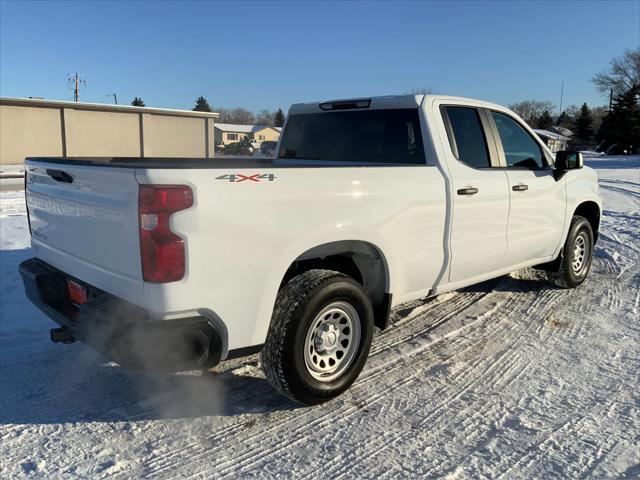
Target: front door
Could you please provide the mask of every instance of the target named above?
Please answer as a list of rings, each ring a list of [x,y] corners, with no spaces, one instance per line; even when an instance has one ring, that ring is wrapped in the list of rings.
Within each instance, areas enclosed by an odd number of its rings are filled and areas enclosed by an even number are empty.
[[[508,236],[508,245],[505,261],[506,265],[515,265],[539,259],[545,259],[553,255],[560,243],[564,226],[566,199],[565,182],[563,178],[557,182],[539,144],[528,131],[512,117],[500,112],[492,111],[491,116],[498,132],[497,148],[503,159],[509,184],[510,208],[507,232]]]

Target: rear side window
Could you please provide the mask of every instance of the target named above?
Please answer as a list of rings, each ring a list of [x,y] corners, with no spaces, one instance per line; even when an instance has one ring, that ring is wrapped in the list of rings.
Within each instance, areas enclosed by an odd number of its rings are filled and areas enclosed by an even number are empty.
[[[484,132],[477,108],[452,106],[448,106],[444,108],[448,117],[451,128],[448,132],[453,151],[457,150],[457,158],[464,163],[475,168],[484,168],[491,167],[487,144]]]
[[[279,154],[279,158],[324,161],[349,162],[367,162],[391,164],[426,164],[417,109],[396,109],[394,110],[363,110],[291,115],[287,122]]]
[[[506,162],[508,167],[521,167],[533,169],[544,168],[541,148],[528,132],[510,117],[504,114],[493,111],[491,112],[497,127],[504,152]]]

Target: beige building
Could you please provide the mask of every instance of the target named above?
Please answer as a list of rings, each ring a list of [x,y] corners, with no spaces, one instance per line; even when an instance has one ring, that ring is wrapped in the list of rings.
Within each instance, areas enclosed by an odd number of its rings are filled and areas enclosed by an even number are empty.
[[[26,156],[55,156],[78,157],[96,156],[109,157],[145,157],[208,158],[214,156],[214,122],[219,114],[215,113],[140,107],[31,99],[0,98],[0,164],[22,164]]]
[[[276,127],[253,125],[243,125],[235,124],[215,123],[215,143],[218,144],[226,145],[240,141],[246,137],[260,144],[264,141],[278,141],[280,134],[280,129]]]

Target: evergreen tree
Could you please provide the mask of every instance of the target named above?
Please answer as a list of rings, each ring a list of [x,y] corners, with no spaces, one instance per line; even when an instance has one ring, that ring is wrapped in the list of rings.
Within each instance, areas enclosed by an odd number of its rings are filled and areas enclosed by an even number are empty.
[[[545,110],[539,118],[537,124],[537,128],[545,130],[549,128],[553,125],[553,120],[549,111]]]
[[[195,111],[208,112],[212,112],[212,110],[209,105],[207,99],[202,96],[201,96],[196,99],[196,104],[192,110]]]
[[[146,106],[144,102],[141,98],[137,97],[135,97],[131,103],[132,106],[144,107]]]
[[[286,119],[284,114],[281,108],[280,109],[279,107],[274,116],[274,126],[278,127],[282,127],[284,124]]]
[[[558,117],[555,124],[556,126],[568,128],[570,125],[570,121],[566,111],[563,111]]]
[[[611,112],[604,118],[600,127],[597,133],[596,138],[607,146],[617,143],[624,148],[630,151],[638,149],[640,142],[640,84],[631,88],[614,99]]]
[[[591,112],[586,103],[583,103],[579,113],[574,122],[575,126],[575,133],[578,139],[583,142],[588,143],[592,138],[594,133],[592,128],[593,120]]]

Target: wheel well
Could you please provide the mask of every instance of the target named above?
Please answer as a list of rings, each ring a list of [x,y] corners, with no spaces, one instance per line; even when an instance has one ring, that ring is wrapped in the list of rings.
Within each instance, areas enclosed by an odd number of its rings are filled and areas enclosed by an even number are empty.
[[[289,266],[282,280],[282,285],[295,276],[312,269],[324,269],[337,271],[349,276],[362,285],[373,306],[375,325],[382,329],[387,327],[391,302],[391,295],[387,292],[389,283],[387,267],[382,254],[374,245],[363,241],[338,241],[317,246],[308,250],[302,254]]]
[[[594,242],[598,237],[598,232],[600,221],[600,210],[597,204],[591,201],[586,202],[582,203],[575,209],[574,215],[578,215],[583,217],[587,219],[591,225],[594,236]]]

